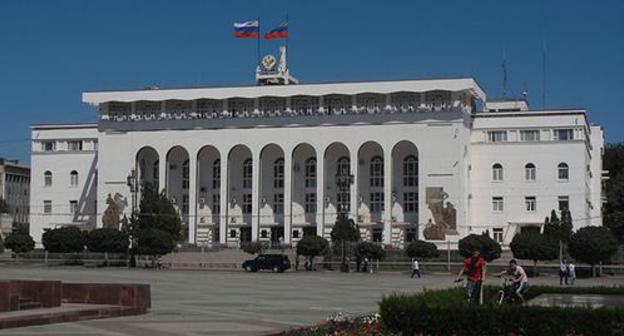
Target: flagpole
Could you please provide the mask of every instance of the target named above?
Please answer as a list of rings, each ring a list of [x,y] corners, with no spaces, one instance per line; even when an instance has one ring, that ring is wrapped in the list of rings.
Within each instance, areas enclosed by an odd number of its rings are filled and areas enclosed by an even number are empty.
[[[257,66],[261,65],[260,64],[260,37],[261,33],[260,26],[260,19],[259,17],[257,18],[258,22],[258,28],[257,45]]]
[[[289,28],[289,18],[287,13],[286,15],[286,21],[287,29],[286,44],[286,48],[287,54],[289,51],[289,33],[290,29]]]

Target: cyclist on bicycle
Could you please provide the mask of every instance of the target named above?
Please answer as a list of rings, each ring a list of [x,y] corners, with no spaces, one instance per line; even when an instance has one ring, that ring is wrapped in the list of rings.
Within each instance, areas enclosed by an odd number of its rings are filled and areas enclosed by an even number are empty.
[[[480,250],[474,250],[471,257],[465,259],[462,268],[459,272],[455,281],[457,282],[461,281],[462,275],[466,274],[467,278],[466,289],[469,303],[478,303],[480,299],[480,295],[482,283],[485,279],[487,261],[480,255]]]
[[[501,277],[506,274],[510,274],[512,277],[511,279],[513,283],[514,294],[524,303],[525,301],[523,294],[525,293],[528,288],[528,278],[526,273],[523,268],[519,265],[515,259],[509,261],[510,269],[495,274],[496,277]]]

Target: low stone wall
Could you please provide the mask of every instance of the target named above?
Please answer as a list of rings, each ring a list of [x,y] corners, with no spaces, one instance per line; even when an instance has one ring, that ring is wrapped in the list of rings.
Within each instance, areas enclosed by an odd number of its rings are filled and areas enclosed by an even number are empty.
[[[61,305],[62,291],[62,283],[59,281],[41,281],[19,280],[12,280],[10,281],[4,281],[0,282],[0,312],[10,311],[19,309],[19,302],[20,298],[28,298],[35,302],[39,302],[44,308],[56,307]]]

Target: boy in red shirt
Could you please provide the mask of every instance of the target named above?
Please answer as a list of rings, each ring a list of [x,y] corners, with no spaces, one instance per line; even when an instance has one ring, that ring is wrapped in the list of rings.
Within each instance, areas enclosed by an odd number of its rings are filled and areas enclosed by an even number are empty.
[[[480,256],[480,250],[474,250],[471,257],[465,259],[462,268],[457,275],[456,282],[460,281],[463,274],[467,274],[467,280],[466,289],[469,303],[478,303],[479,301],[480,294],[482,283],[485,279],[486,267],[487,263],[485,259]]]

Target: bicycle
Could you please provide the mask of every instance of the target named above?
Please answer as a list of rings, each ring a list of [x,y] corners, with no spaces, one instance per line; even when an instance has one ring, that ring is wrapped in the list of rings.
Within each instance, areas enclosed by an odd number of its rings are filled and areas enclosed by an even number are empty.
[[[494,297],[493,301],[495,305],[512,304],[522,304],[523,302],[516,294],[516,287],[513,281],[507,277],[503,277],[503,283],[502,288],[498,291]],[[529,287],[525,287],[520,293],[525,297]]]

